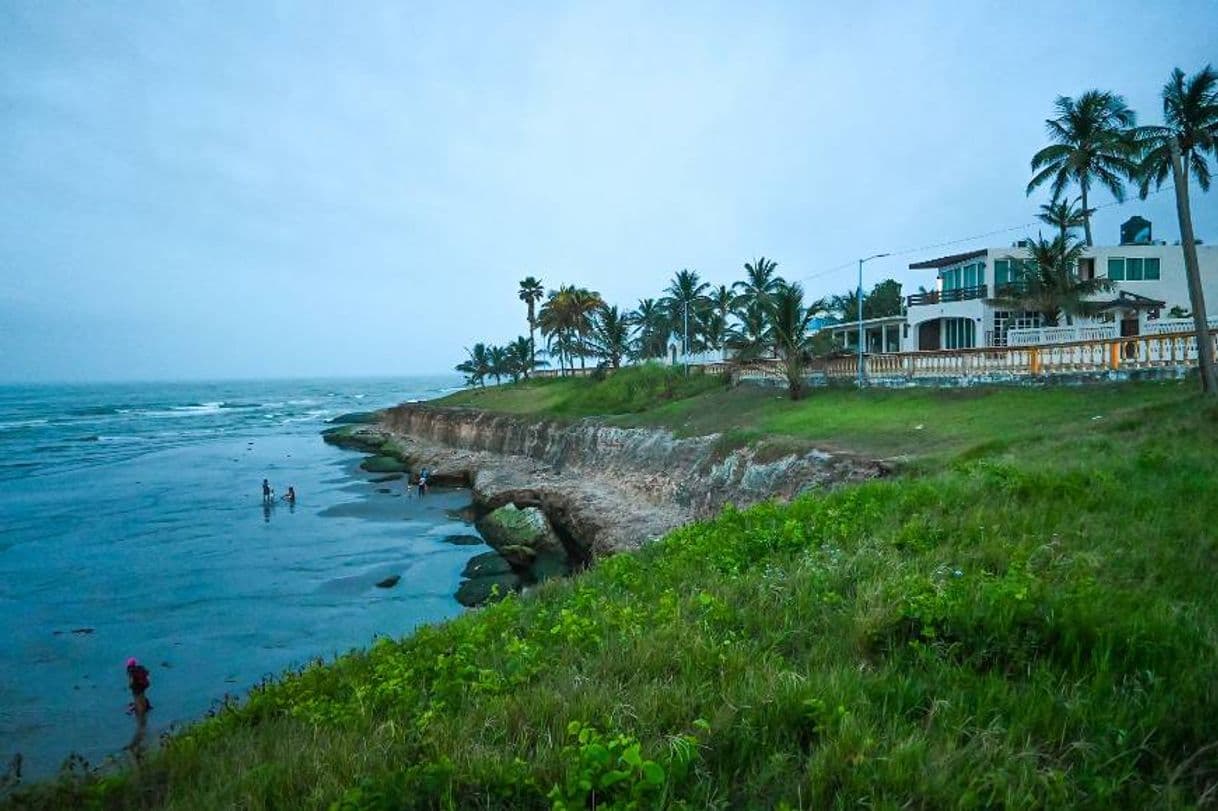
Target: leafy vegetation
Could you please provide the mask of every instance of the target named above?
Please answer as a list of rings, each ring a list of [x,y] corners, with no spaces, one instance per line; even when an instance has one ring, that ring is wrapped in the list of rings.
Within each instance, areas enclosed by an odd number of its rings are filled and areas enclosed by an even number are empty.
[[[1196,807],[1218,791],[1218,741],[1215,737],[1218,607],[1211,598],[1218,518],[1218,411],[1174,387],[1133,387],[1146,400],[1127,409],[1078,430],[965,453],[935,472],[739,511],[681,529],[639,552],[605,560],[585,574],[395,640],[287,675],[175,736],[136,771],[50,784],[9,802],[10,807],[155,808],[616,808],[855,807],[860,797],[879,807],[1029,808]],[[787,407],[816,408],[814,398]]]

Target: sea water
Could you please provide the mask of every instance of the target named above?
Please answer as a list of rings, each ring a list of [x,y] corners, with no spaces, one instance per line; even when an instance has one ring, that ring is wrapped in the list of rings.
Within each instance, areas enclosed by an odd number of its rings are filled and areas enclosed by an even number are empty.
[[[464,562],[485,548],[449,544],[444,538],[472,532],[457,512],[470,501],[468,490],[448,490],[412,498],[401,481],[378,482],[357,468],[362,455],[325,445],[318,434],[335,415],[437,396],[460,384],[454,377],[396,379],[0,387],[0,758],[22,753],[26,778],[51,775],[72,752],[95,764],[120,752],[133,735],[124,665],[134,655],[151,671],[149,736],[199,717],[227,695],[239,696],[268,674],[369,644],[378,635],[402,636],[421,623],[450,617],[462,611],[453,598]],[[265,476],[280,496],[293,485],[298,502],[263,505],[261,483]],[[396,574],[402,579],[390,589],[375,583]]]

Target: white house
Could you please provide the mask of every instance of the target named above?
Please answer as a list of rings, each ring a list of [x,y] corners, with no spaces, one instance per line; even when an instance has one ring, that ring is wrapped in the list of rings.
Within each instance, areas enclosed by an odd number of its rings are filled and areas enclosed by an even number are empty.
[[[914,263],[910,269],[936,271],[924,291],[907,296],[901,347],[903,351],[922,351],[1123,336],[1159,331],[1157,321],[1167,319],[1172,308],[1190,309],[1182,247],[1150,240],[1150,223],[1136,216],[1122,227],[1123,245],[1087,247],[1079,268],[1081,278],[1106,277],[1116,283],[1113,291],[1094,297],[1103,309],[1098,317],[1062,330],[1036,331],[1042,326],[1039,314],[1015,311],[1000,305],[996,298],[1004,286],[1016,282],[1028,250],[1019,242],[1010,247],[986,248]],[[1209,316],[1218,316],[1218,246],[1197,245],[1199,267]]]

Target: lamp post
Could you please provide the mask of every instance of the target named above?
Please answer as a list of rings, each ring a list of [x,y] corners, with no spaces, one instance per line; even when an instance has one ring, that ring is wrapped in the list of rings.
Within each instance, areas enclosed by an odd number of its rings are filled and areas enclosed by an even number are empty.
[[[857,384],[860,388],[864,386],[864,359],[863,308],[862,304],[863,300],[862,274],[864,263],[873,259],[888,257],[888,252],[871,256],[858,260],[857,310],[858,328],[858,359]]]

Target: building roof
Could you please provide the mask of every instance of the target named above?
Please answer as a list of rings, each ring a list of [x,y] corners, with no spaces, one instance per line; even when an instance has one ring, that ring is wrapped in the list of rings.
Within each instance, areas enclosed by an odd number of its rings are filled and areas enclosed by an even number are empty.
[[[986,256],[989,249],[981,249],[973,251],[946,256],[909,265],[909,269],[936,269],[956,264],[962,262]]]
[[[864,328],[879,326],[897,325],[905,323],[906,319],[905,315],[898,314],[894,315],[869,318],[862,321]],[[858,328],[859,322],[856,320],[838,322],[821,326],[820,330],[832,332],[854,330]]]
[[[1166,302],[1126,291],[1120,291],[1117,298],[1107,301],[1095,302],[1094,306],[1099,310],[1120,309],[1149,309],[1162,308],[1166,306]]]

